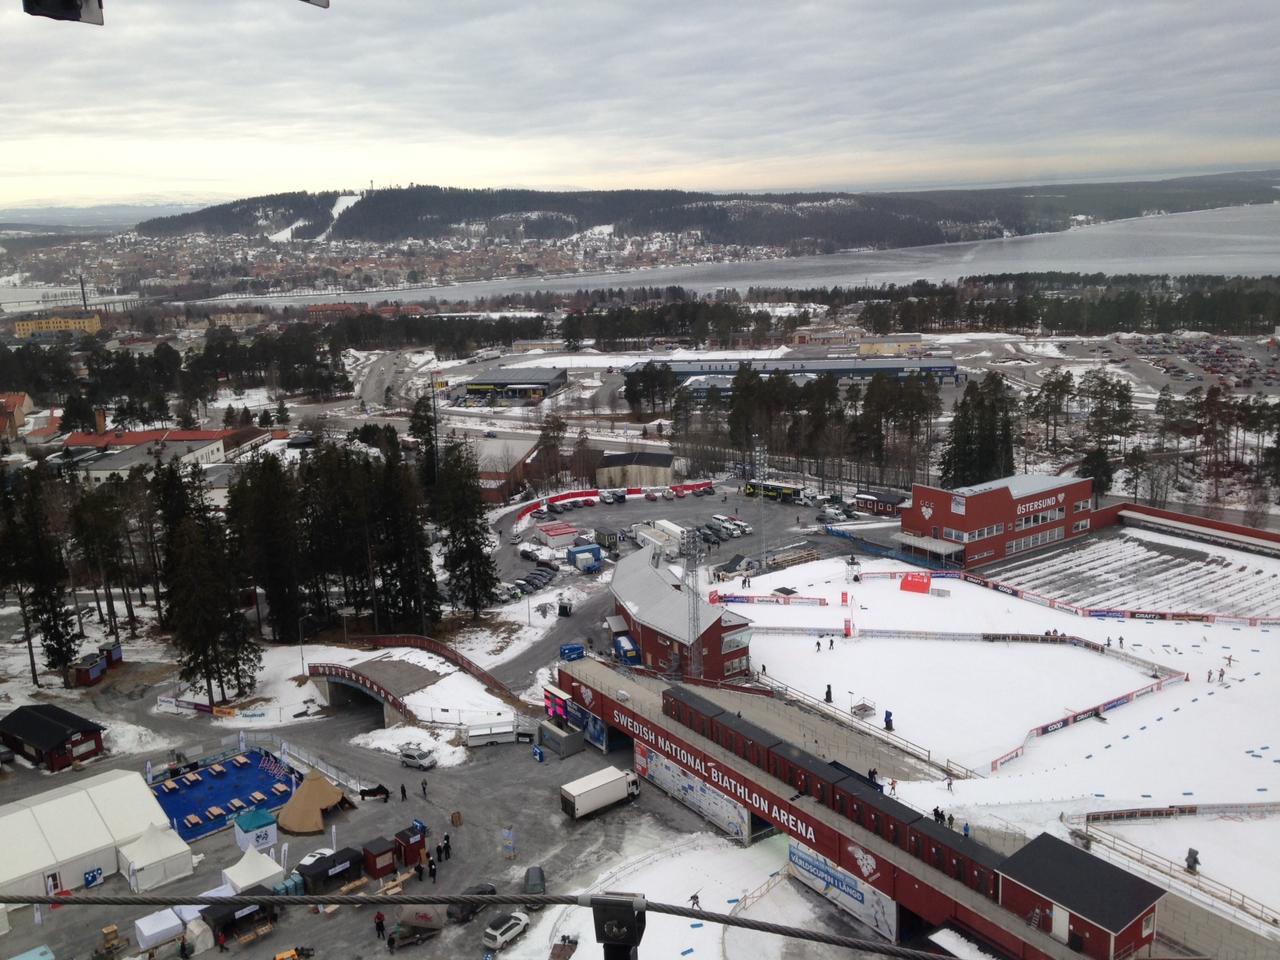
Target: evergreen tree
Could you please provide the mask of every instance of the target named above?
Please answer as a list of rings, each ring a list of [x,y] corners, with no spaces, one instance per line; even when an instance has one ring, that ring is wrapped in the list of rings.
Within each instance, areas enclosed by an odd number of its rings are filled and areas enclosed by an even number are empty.
[[[291,415],[282,396],[277,402],[275,414],[275,421],[282,425],[286,425],[291,422]]]
[[[233,406],[229,404],[225,409],[222,423],[224,428],[229,429],[236,427],[238,423],[238,416]]]
[[[417,459],[417,468],[418,478],[424,492],[430,492],[435,486],[437,465],[436,461],[437,451],[436,425],[431,396],[422,396],[417,399],[411,412],[408,431],[410,435],[418,439],[420,443]]]
[[[89,399],[77,391],[67,397],[60,420],[60,428],[65,431],[92,431],[96,429],[96,419],[93,406]]]
[[[1105,450],[1099,447],[1091,450],[1085,456],[1077,470],[1077,475],[1083,478],[1093,479],[1093,493],[1096,506],[1100,499],[1108,494],[1112,486],[1114,476],[1112,467]]]
[[[73,616],[66,603],[65,583],[67,572],[58,543],[53,535],[49,521],[46,485],[50,482],[41,468],[25,475],[18,506],[18,523],[23,549],[20,575],[28,584],[28,612],[32,625],[39,631],[46,668],[60,672],[65,687],[71,687],[70,668],[77,657],[81,642],[73,623]]]
[[[245,463],[228,493],[227,520],[232,552],[241,567],[249,572],[256,587],[260,587],[265,595],[272,635],[277,641],[292,642],[297,638],[301,606],[298,547],[299,506],[295,480],[275,456],[268,455]]]
[[[445,530],[444,553],[445,568],[450,571],[451,596],[455,605],[470,610],[474,619],[494,599],[498,578],[490,550],[491,539],[483,503],[477,465],[469,448],[462,444],[450,444],[444,452],[437,501],[438,516]]]
[[[273,420],[271,412],[265,408],[261,410],[257,419],[257,425],[261,428],[270,428],[273,424]]]

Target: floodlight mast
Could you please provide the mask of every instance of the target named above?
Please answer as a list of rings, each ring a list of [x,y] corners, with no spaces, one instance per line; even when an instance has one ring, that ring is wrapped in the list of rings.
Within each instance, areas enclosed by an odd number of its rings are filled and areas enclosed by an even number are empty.
[[[98,25],[104,25],[103,0],[23,0],[23,10],[28,14],[58,20],[87,23]],[[329,0],[303,0],[303,2],[328,10],[330,4]]]

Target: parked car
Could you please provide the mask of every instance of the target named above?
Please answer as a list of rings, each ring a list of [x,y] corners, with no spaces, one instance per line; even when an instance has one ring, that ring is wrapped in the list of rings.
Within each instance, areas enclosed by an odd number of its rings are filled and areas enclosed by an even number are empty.
[[[671,489],[667,489],[662,491],[661,495],[664,500],[671,501],[675,499],[675,493]]]
[[[523,538],[520,533],[511,533],[507,541],[512,545],[521,543]]]
[[[702,541],[707,544],[714,544],[719,542],[717,538],[709,531],[705,529],[699,529],[698,532]]]
[[[652,502],[656,502],[658,500],[658,496],[653,490],[649,490],[644,493],[645,500]]]
[[[532,547],[523,547],[519,552],[519,556],[523,559],[531,561],[536,561],[539,556],[538,552]]]
[[[518,579],[513,582],[513,585],[523,594],[529,594],[534,592],[534,586],[524,579]]]
[[[543,569],[551,571],[558,572],[560,569],[558,562],[552,559],[540,558],[536,561],[536,566]]]
[[[402,767],[410,767],[420,770],[428,770],[434,768],[438,762],[433,751],[416,748],[407,748],[400,751],[399,758]]]
[[[676,498],[683,499],[687,497],[687,493],[684,489],[678,488],[674,490],[674,494]]]
[[[544,872],[542,866],[534,865],[526,869],[522,890],[523,893],[531,895],[542,895],[546,893],[546,884]],[[545,906],[540,903],[537,904],[525,904],[525,909],[533,911],[540,910]]]
[[[524,933],[529,924],[529,917],[523,913],[517,912],[496,918],[485,930],[482,939],[483,946],[495,950],[499,950],[511,943]]]
[[[334,849],[323,847],[315,850],[303,856],[297,866],[299,867],[308,866],[317,861],[334,853]]]
[[[600,491],[599,496],[599,501],[603,504],[612,504],[614,501],[613,495],[607,491]]]
[[[548,509],[553,513],[558,515],[565,513],[565,508],[560,502],[552,502],[548,504]]]
[[[496,431],[492,430],[486,430],[484,434],[485,438],[496,439],[498,435]]]
[[[448,919],[457,923],[467,923],[480,911],[481,907],[471,904],[450,904],[446,911]],[[472,885],[462,890],[461,894],[467,896],[496,895],[496,887],[491,883],[484,882]]]
[[[547,509],[542,508],[538,508],[530,515],[536,519],[545,519],[550,515]]]

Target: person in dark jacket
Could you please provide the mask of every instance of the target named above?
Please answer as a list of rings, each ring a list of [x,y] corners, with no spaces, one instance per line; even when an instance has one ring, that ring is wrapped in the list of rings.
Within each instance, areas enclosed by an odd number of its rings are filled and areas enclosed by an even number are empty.
[[[402,783],[400,786],[400,791],[402,802],[407,801],[407,792],[406,785]]]
[[[443,847],[441,842],[437,842],[436,847],[436,862],[442,862],[444,858],[443,853]]]
[[[436,883],[437,871],[436,860],[429,858],[428,861],[427,870],[434,885]]]
[[[443,834],[443,849],[444,859],[447,860],[451,859],[451,851],[450,838],[448,833]]]
[[[421,862],[414,865],[414,868],[418,882],[422,882],[424,878],[424,868]]]

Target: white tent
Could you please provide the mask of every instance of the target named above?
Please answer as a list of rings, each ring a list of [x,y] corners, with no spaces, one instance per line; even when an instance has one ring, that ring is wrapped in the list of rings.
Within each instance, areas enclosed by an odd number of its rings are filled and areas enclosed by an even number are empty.
[[[166,826],[169,820],[140,774],[132,771],[110,771],[0,806],[0,891],[46,894],[49,888],[73,890],[80,887],[100,869],[102,879],[117,872],[118,847],[135,841],[151,826]]]
[[[252,886],[260,884],[270,888],[284,877],[284,870],[269,857],[254,848],[249,848],[236,864],[223,870],[222,877],[224,884],[229,884],[238,892]]]
[[[172,908],[182,921],[189,923],[200,918],[201,913],[209,907],[202,905],[181,905]],[[230,884],[224,883],[216,887],[199,893],[200,897],[211,897],[234,896],[237,892]]]
[[[74,889],[86,885],[88,876],[100,871],[100,880],[116,872],[117,862],[115,841],[88,795],[81,791],[55,797],[30,808],[56,859],[57,884],[59,889]]]
[[[153,889],[171,881],[191,875],[194,869],[191,848],[171,829],[159,827],[152,825],[137,840],[119,848],[117,856],[119,872],[130,878],[131,889],[135,892],[142,892]]]
[[[118,846],[132,842],[141,836],[149,826],[169,827],[169,819],[141,775],[135,771],[119,770],[104,773],[80,782],[79,787],[87,792]]]
[[[185,925],[170,907],[154,913],[144,916],[134,922],[135,943],[140,950],[148,950],[165,942],[177,939],[184,933]]]
[[[186,935],[188,944],[192,950],[192,956],[198,955],[207,951],[212,950],[215,945],[215,941],[212,931],[202,919],[198,917],[186,923]]]
[[[0,858],[0,894],[7,892],[34,895],[44,895],[46,871],[56,870],[56,859],[31,811],[18,805],[9,805],[0,809],[0,848],[5,852]]]

